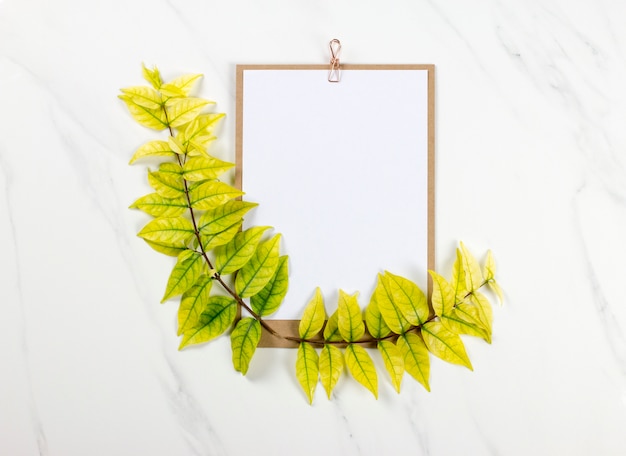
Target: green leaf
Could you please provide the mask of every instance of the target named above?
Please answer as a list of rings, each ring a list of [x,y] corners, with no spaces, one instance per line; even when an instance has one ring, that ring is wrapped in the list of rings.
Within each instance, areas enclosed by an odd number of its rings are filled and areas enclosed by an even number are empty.
[[[234,329],[231,334],[232,360],[235,369],[245,375],[248,370],[249,364],[253,356],[261,337],[261,326],[259,321],[253,318],[248,317],[240,320]]]
[[[405,278],[392,274],[386,270],[381,279],[386,292],[386,296],[392,301],[392,305],[400,311],[405,319],[413,326],[417,326],[422,324],[428,320],[430,312],[426,296],[415,283]]]
[[[184,98],[170,98],[166,103],[167,112],[170,126],[176,128],[177,128],[193,120],[207,104],[211,104],[215,103],[200,98],[190,97],[186,97]]]
[[[312,345],[303,341],[299,346],[297,354],[296,367],[296,376],[302,388],[307,396],[309,403],[312,404],[313,399],[319,376],[319,357],[316,351]]]
[[[377,347],[383,359],[385,367],[390,376],[394,388],[399,394],[403,375],[405,370],[404,365],[404,358],[402,353],[398,347],[392,342],[387,340],[383,340],[378,343]]]
[[[314,296],[306,306],[299,324],[299,334],[301,339],[308,339],[318,334],[321,330],[324,324],[326,317],[326,312],[325,312],[323,296],[319,287],[317,287]]]
[[[217,337],[223,333],[232,325],[237,313],[237,304],[235,300],[231,298],[223,296],[211,296],[205,309],[202,313],[198,324],[183,332],[183,337],[179,349],[191,345],[205,342]]]
[[[465,271],[463,264],[463,257],[460,249],[456,248],[456,259],[453,266],[453,273],[452,277],[451,286],[455,294],[455,298],[456,302],[462,302],[465,298],[468,293],[466,282],[466,278]]]
[[[147,108],[134,102],[131,96],[124,94],[117,96],[126,103],[128,109],[132,117],[140,124],[146,127],[160,131],[168,127],[167,118],[163,109],[162,108],[154,109]]]
[[[364,335],[365,327],[361,311],[357,299],[358,293],[351,295],[346,294],[343,290],[339,290],[338,313],[338,324],[340,333],[344,340],[348,342],[354,342],[359,340]]]
[[[182,178],[182,168],[180,164],[172,162],[164,162],[159,165],[159,171],[163,174],[169,175],[173,177]]]
[[[325,340],[331,342],[341,341],[344,340],[339,330],[338,321],[338,311],[335,311],[329,318],[325,327],[323,335]]]
[[[237,201],[229,201],[222,205],[208,210],[202,215],[198,221],[198,229],[201,235],[209,235],[222,232],[232,226],[242,221],[242,217],[251,209],[259,204],[236,200]]]
[[[243,221],[242,219],[230,227],[221,232],[204,235],[201,234],[201,239],[202,245],[205,251],[209,251],[213,249],[218,246],[224,245],[233,239],[234,237],[240,230]]]
[[[192,250],[186,250],[179,255],[178,260],[169,277],[165,292],[161,302],[164,302],[172,297],[183,293],[189,289],[196,281],[202,273],[204,264],[204,260],[202,255]]]
[[[212,180],[201,183],[190,190],[189,195],[191,206],[196,209],[203,210],[211,209],[222,205],[228,201],[244,194],[243,192],[220,181]]]
[[[150,185],[156,192],[156,193],[165,198],[179,198],[185,196],[185,187],[181,176],[177,176],[171,173],[167,173],[159,171],[148,173],[148,181]]]
[[[159,71],[155,65],[152,70],[148,68],[142,64],[142,70],[143,76],[146,80],[146,81],[150,82],[153,87],[158,90],[161,87],[162,81]]]
[[[175,137],[169,136],[168,139],[168,145],[173,152],[178,155],[185,155],[186,151],[185,148],[181,142]],[[181,170],[181,175],[182,173],[182,168]]]
[[[496,268],[494,258],[490,249],[487,253],[486,263],[484,270],[484,277],[489,287],[494,293],[497,297],[500,304],[504,303],[503,302],[503,294],[501,289],[499,285],[495,279],[495,274]]]
[[[371,336],[377,339],[383,338],[390,334],[391,330],[385,322],[379,309],[376,297],[376,292],[374,292],[371,297],[370,302],[365,311],[365,321],[367,325],[367,329]]]
[[[482,294],[478,292],[475,292],[471,295],[470,300],[477,308],[480,319],[489,333],[490,334],[492,333],[493,317],[493,310],[490,303],[486,297]]]
[[[487,253],[484,270],[483,273],[485,282],[494,279],[495,275],[496,266],[495,265],[495,261],[492,254],[491,250],[488,250]]]
[[[194,235],[194,229],[192,224],[187,218],[181,217],[158,218],[151,221],[138,233],[138,236],[146,240],[163,246],[175,248],[185,248]]]
[[[161,92],[166,95],[171,96],[187,96],[192,88],[196,81],[204,75],[201,74],[186,74],[176,78],[170,82],[165,84],[161,88]],[[171,95],[175,93],[179,95]]]
[[[189,181],[198,181],[214,179],[233,167],[234,164],[222,161],[212,157],[199,156],[189,157],[183,167],[183,177]]]
[[[245,298],[255,295],[262,290],[272,277],[278,265],[280,240],[281,235],[279,234],[267,241],[260,243],[248,263],[243,266],[237,275],[235,282],[235,288],[240,297]]]
[[[205,309],[210,297],[210,292],[212,288],[213,281],[212,277],[205,275],[201,275],[194,285],[183,294],[178,312],[178,333],[179,337],[182,333],[198,324],[201,314]]]
[[[459,335],[455,334],[450,331],[439,321],[432,321],[423,325],[421,333],[428,350],[436,356],[445,361],[455,364],[461,365],[473,370],[471,363],[468,357],[463,343]]]
[[[161,109],[163,104],[161,96],[154,88],[145,86],[137,86],[121,89],[121,92],[138,106],[154,110]]]
[[[468,292],[473,292],[482,286],[484,280],[483,278],[481,269],[479,264],[475,258],[462,242],[460,243],[463,262],[463,267],[465,271],[466,281],[466,285]]]
[[[489,288],[495,293],[497,297],[500,304],[502,305],[503,301],[504,301],[503,297],[503,293],[499,285],[496,281],[492,279],[488,283]]]
[[[378,381],[374,363],[366,350],[362,347],[355,344],[349,344],[346,348],[345,359],[348,369],[354,379],[364,386],[378,399]]]
[[[487,343],[491,343],[491,336],[480,319],[479,310],[475,305],[467,303],[460,304],[448,314],[442,317],[441,320],[442,324],[450,331],[457,334],[466,334],[484,339]]]
[[[157,193],[151,193],[140,198],[133,203],[129,208],[135,208],[155,217],[175,217],[183,214],[187,208],[187,202],[184,196],[176,198],[165,198]]]
[[[144,239],[147,244],[156,251],[169,256],[178,257],[183,251],[187,250],[187,247],[174,247],[169,245],[165,243],[162,243],[151,241]]]
[[[280,256],[275,273],[262,290],[250,299],[253,310],[260,316],[263,317],[270,315],[278,310],[286,295],[288,288],[288,256]]]
[[[406,332],[411,326],[395,303],[395,299],[390,289],[389,291],[384,283],[383,276],[379,273],[377,285],[374,292],[376,297],[376,301],[381,314],[387,326],[396,334],[400,334]]]
[[[264,232],[271,227],[265,226],[253,227],[237,234],[229,243],[215,248],[215,267],[220,275],[230,274],[242,268],[250,259],[254,253]]]
[[[433,308],[436,315],[441,317],[441,316],[446,315],[451,312],[455,304],[455,292],[449,283],[440,275],[433,271],[429,271],[430,274],[433,280],[433,290],[431,299]]]
[[[319,356],[319,372],[320,380],[326,392],[329,399],[333,390],[337,383],[340,377],[344,367],[344,359],[341,350],[335,346],[327,344],[322,349]]]
[[[143,158],[157,156],[173,157],[175,154],[171,149],[167,141],[157,140],[153,140],[146,143],[139,147],[135,152],[129,163],[132,164],[138,160]]]
[[[188,124],[182,132],[181,137],[184,143],[189,144],[195,151],[208,157],[206,150],[212,141],[216,139],[213,132],[221,119],[226,116],[222,113],[210,113],[198,115],[192,122]]]
[[[430,391],[429,381],[430,367],[430,359],[428,350],[422,339],[417,335],[413,333],[407,333],[400,336],[397,341],[397,345],[404,359],[404,364],[406,371],[428,391]]]

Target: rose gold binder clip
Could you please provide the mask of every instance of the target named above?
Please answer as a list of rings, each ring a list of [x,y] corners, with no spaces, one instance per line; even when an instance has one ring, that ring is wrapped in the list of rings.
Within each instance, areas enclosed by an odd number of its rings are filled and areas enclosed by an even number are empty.
[[[329,82],[340,82],[340,67],[339,54],[341,50],[341,42],[337,39],[332,39],[329,44],[330,54],[331,52],[330,63],[330,67],[328,77]]]

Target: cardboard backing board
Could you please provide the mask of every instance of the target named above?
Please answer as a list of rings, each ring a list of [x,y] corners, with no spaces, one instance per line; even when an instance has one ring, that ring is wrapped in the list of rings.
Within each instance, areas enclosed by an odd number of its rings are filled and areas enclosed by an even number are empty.
[[[378,274],[386,270],[408,278],[430,294],[431,285],[427,270],[434,267],[434,65],[352,65],[342,64],[340,83],[328,82],[328,65],[237,65],[236,186],[246,192],[243,199],[260,204],[246,216],[245,226],[268,225],[281,235],[281,251],[289,255],[289,292],[279,311],[265,321],[279,333],[297,337],[299,317],[318,286],[322,289],[328,314],[335,311],[339,288],[351,294],[359,291],[360,307],[365,307],[376,284]],[[275,337],[264,330],[259,346],[296,347],[295,343]]]

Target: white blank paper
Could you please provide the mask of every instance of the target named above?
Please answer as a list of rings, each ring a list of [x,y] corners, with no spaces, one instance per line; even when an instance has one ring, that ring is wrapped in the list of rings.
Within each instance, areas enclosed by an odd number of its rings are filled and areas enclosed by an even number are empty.
[[[241,111],[242,120],[240,169],[245,200],[260,203],[246,218],[246,225],[269,225],[282,234],[282,252],[289,255],[290,278],[288,295],[279,312],[271,317],[278,319],[298,319],[317,286],[321,287],[329,313],[335,310],[339,287],[349,293],[359,292],[362,308],[368,303],[379,273],[385,269],[413,280],[425,291],[427,286],[428,226],[428,70],[365,69],[343,70],[340,83],[328,83],[326,70],[294,69],[244,69]]]

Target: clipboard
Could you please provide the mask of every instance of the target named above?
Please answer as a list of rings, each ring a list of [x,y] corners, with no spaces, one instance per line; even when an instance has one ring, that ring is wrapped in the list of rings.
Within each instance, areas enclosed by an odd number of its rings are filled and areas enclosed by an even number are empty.
[[[266,320],[279,334],[298,336],[299,317],[317,287],[321,287],[328,315],[335,311],[339,288],[349,293],[359,292],[360,307],[365,307],[376,284],[377,275],[385,270],[410,278],[431,295],[431,283],[427,270],[434,270],[435,182],[434,65],[359,65],[341,64],[341,80],[330,82],[328,65],[238,65],[236,69],[236,156],[235,183],[245,194],[244,199],[260,205],[246,216],[246,225],[271,225],[282,235],[282,251],[289,255],[289,290],[279,312]],[[259,347],[298,347],[295,343],[274,337],[264,330]]]

